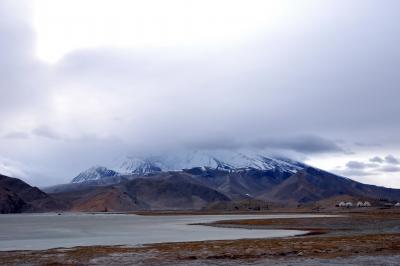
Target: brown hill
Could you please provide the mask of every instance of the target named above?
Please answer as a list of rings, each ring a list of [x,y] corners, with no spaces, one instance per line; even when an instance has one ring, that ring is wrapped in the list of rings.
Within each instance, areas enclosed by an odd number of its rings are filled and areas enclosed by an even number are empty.
[[[61,201],[55,199],[45,193],[36,187],[31,186],[19,179],[0,175],[0,213],[8,213],[31,212],[39,212],[46,211],[61,210],[66,209],[66,205]]]
[[[113,186],[111,187],[106,187],[98,188],[93,191],[87,191],[90,193],[83,194],[76,200],[72,202],[71,207],[72,205],[71,211],[84,211],[95,212],[110,211],[114,212],[121,211],[127,211],[148,209],[148,205],[139,203],[134,199],[126,193],[125,193],[119,188]]]
[[[268,192],[259,196],[259,198],[275,201],[296,202],[301,203],[314,202],[334,197],[335,196],[346,195],[357,198],[377,199],[398,200],[400,197],[400,190],[363,184],[350,179],[345,178],[317,169],[310,167],[291,176]]]
[[[82,186],[81,190],[66,191],[58,193],[52,194],[54,197],[68,201],[72,210],[77,211],[122,211],[145,210],[167,210],[200,209],[212,202],[223,201],[229,201],[229,198],[223,194],[215,190],[200,184],[189,175],[182,173],[163,173],[154,177],[138,178],[133,180],[129,180],[116,185],[106,186]]]
[[[0,181],[0,212],[47,211],[66,209],[74,211],[122,211],[145,210],[161,210],[216,209],[263,209],[267,206],[292,206],[313,204],[324,205],[324,200],[328,200],[325,205],[333,206],[331,201],[344,197],[350,197],[355,200],[367,200],[373,203],[377,202],[400,201],[400,190],[364,184],[314,168],[309,167],[292,175],[277,171],[259,171],[254,169],[243,171],[232,172],[208,169],[204,170],[195,168],[178,172],[160,172],[145,176],[124,176],[119,183],[111,185],[90,182],[86,183],[61,185],[45,190],[54,192],[48,194],[17,179],[1,176]]]
[[[374,186],[364,184],[323,171],[315,168],[309,167],[290,176],[277,172],[256,171],[226,172],[228,171],[192,169],[179,172],[163,172],[141,177],[126,177],[122,183],[111,185],[76,184],[65,186],[58,186],[51,195],[62,200],[69,202],[71,209],[77,211],[106,211],[157,210],[173,210],[214,208],[219,209],[251,209],[258,208],[263,209],[267,206],[294,206],[312,203],[320,204],[322,200],[343,196],[347,196],[356,199],[363,199],[373,202],[383,200],[400,200],[400,190]],[[248,206],[240,202],[258,203]]]

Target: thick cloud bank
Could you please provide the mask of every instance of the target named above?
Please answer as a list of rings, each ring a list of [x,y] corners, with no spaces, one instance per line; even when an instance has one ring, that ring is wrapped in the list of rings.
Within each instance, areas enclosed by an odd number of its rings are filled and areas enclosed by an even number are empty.
[[[65,182],[80,170],[92,165],[105,163],[122,154],[147,154],[162,153],[177,149],[259,149],[301,159],[314,158],[322,154],[330,154],[334,160],[336,154],[347,155],[378,149],[387,154],[386,149],[400,151],[400,107],[399,103],[400,67],[400,2],[396,1],[326,1],[326,6],[317,1],[307,1],[307,16],[299,10],[280,31],[264,31],[260,29],[240,42],[209,46],[173,46],[158,48],[137,49],[108,47],[78,50],[70,53],[54,64],[47,64],[38,60],[35,54],[35,33],[31,24],[32,9],[26,1],[0,1],[0,110],[0,155],[25,167],[31,179],[38,184]],[[358,177],[386,172],[398,172],[398,160],[395,156],[373,157],[370,162],[348,162],[342,173]]]

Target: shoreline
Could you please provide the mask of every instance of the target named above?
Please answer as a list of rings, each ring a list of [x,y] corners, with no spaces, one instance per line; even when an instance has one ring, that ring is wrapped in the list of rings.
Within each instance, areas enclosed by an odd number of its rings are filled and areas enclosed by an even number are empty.
[[[373,256],[377,256],[377,262],[384,262],[388,265],[396,265],[391,263],[400,255],[400,212],[379,211],[370,213],[351,213],[347,216],[331,217],[284,219],[286,218],[267,219],[227,220],[205,223],[201,225],[254,229],[284,229],[310,231],[310,234],[290,237],[228,240],[221,240],[167,243],[148,244],[134,247],[118,246],[94,246],[52,249],[37,251],[6,251],[0,252],[0,263],[12,265],[24,262],[30,265],[52,264],[57,265],[79,264],[84,265],[94,265],[111,264],[118,265],[130,263],[137,265],[205,265],[212,263],[218,265],[239,265],[243,263],[252,264],[267,262],[273,264],[278,264],[284,262],[290,262],[294,265],[312,265],[315,261],[324,262],[349,261],[358,266],[357,261],[374,260]]]

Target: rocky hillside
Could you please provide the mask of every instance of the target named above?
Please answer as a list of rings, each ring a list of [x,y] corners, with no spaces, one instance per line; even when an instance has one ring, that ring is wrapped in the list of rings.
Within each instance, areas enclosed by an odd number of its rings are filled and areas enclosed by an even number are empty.
[[[393,189],[364,184],[355,181],[350,179],[341,177],[315,168],[309,167],[309,168],[302,170],[286,179],[271,190],[260,195],[259,198],[276,201],[285,202],[297,202],[301,203],[314,202],[337,196],[346,195],[354,197],[357,197],[373,199],[385,199],[394,201],[398,201],[400,198],[400,189]]]
[[[105,184],[110,183],[117,183],[121,181],[119,178],[116,178],[112,179],[112,177],[116,177],[120,175],[118,172],[112,170],[105,167],[99,166],[94,166],[78,174],[71,182],[72,183],[94,182],[95,181],[99,183]]]
[[[202,209],[211,206],[236,206],[229,203],[252,201],[267,202],[269,207],[275,204],[280,206],[315,203],[342,197],[347,197],[367,200],[372,202],[377,201],[400,201],[400,190],[367,185],[289,160],[263,157],[256,157],[263,161],[251,160],[251,164],[235,164],[231,161],[220,162],[212,167],[201,165],[197,167],[166,171],[152,171],[142,175],[135,173],[128,175],[115,175],[116,172],[105,168],[98,172],[96,168],[88,172],[95,178],[47,188],[44,192],[15,178],[4,177],[0,178],[0,212],[44,211],[58,210],[63,208],[74,211],[122,211],[145,210],[175,210]],[[108,173],[112,176],[102,176]]]
[[[38,212],[58,210],[62,210],[68,208],[61,200],[57,200],[53,198],[36,187],[31,186],[19,179],[0,175],[0,213],[8,213],[31,212]]]
[[[364,184],[317,169],[309,167],[292,174],[276,170],[258,170],[254,169],[231,172],[207,168],[198,167],[181,171],[155,173],[140,177],[128,178],[117,184],[110,185],[76,184],[72,187],[68,186],[51,195],[62,200],[66,200],[74,211],[115,211],[200,209],[212,206],[229,206],[228,202],[245,202],[250,199],[271,204],[279,204],[279,206],[292,205],[300,203],[313,203],[333,198],[346,196],[354,198],[371,200],[375,199],[400,200],[400,190],[374,186]]]
[[[222,193],[201,184],[191,177],[193,176],[180,172],[182,173],[162,173],[153,177],[138,178],[131,180],[126,180],[118,184],[107,186],[94,186],[82,184],[81,189],[75,187],[71,191],[66,189],[61,192],[51,194],[56,198],[67,201],[70,205],[73,211],[121,211],[144,210],[171,210],[194,209],[200,209],[213,202],[226,201],[231,199]]]

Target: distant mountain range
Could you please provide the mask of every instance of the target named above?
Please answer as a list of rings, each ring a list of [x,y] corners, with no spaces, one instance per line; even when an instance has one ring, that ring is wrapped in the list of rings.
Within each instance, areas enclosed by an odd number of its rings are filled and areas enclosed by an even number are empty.
[[[321,201],[328,202],[333,199],[350,197],[367,200],[400,201],[400,190],[363,184],[344,177],[338,176],[302,163],[284,158],[269,157],[257,154],[249,154],[229,152],[209,154],[201,152],[140,159],[129,157],[124,159],[114,167],[96,166],[84,171],[74,178],[71,183],[54,186],[41,191],[15,179],[9,179],[4,183],[16,185],[6,187],[0,182],[1,204],[3,212],[28,211],[44,211],[54,209],[65,209],[75,211],[118,211],[203,209],[212,206],[234,206],[236,201],[251,200],[283,205],[313,204]],[[18,187],[25,187],[21,191]],[[27,196],[34,195],[33,199]]]

